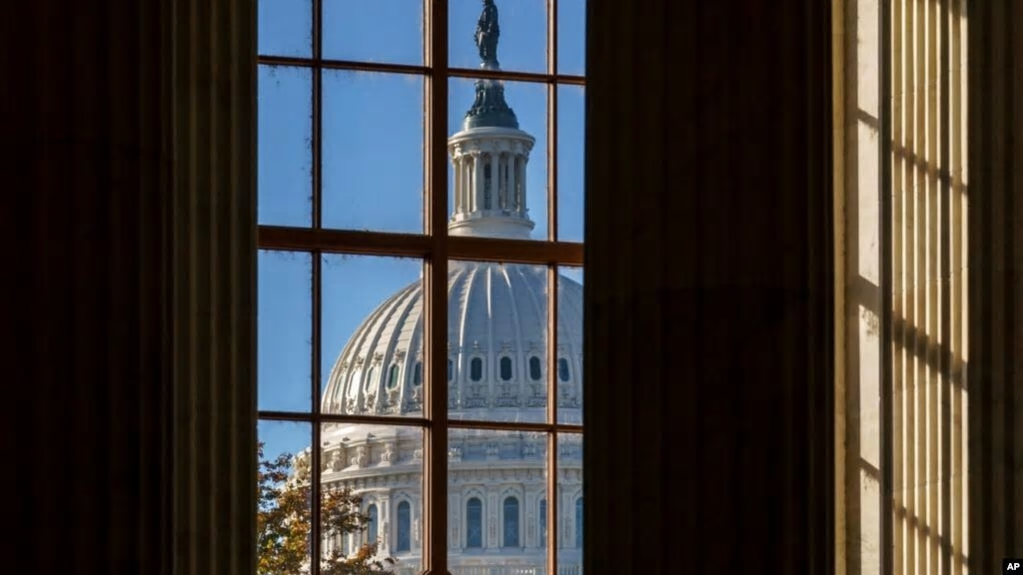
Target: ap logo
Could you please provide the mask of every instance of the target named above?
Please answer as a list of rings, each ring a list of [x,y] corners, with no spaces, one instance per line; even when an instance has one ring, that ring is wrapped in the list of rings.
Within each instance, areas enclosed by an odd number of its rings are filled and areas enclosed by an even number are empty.
[[[1003,559],[1003,575],[1007,575],[1011,574],[1016,575],[1023,575],[1023,559],[1015,558],[1010,558],[1008,559]]]

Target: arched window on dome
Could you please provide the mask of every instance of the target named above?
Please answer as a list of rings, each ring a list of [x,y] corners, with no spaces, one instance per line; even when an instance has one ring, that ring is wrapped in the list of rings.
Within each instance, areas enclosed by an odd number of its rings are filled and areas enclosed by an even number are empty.
[[[473,497],[466,502],[466,548],[482,548],[482,503],[479,498]]]
[[[399,373],[399,366],[396,364],[392,364],[389,370],[387,388],[392,389],[398,385]]]
[[[542,377],[542,366],[541,359],[537,356],[532,356],[529,361],[529,365],[530,377],[533,381],[540,381]]]
[[[500,376],[503,381],[510,381],[513,376],[513,363],[511,357],[505,356],[500,359]]]
[[[367,530],[368,542],[372,544],[376,543],[378,534],[378,511],[377,506],[375,504],[368,506],[367,514],[369,518]]]
[[[483,374],[483,362],[482,358],[474,357],[470,363],[470,377],[472,381],[477,382],[482,380]]]
[[[376,374],[376,368],[372,366],[369,370],[363,386],[366,390],[370,389],[374,382]]]
[[[503,547],[519,547],[519,499],[513,496],[505,498],[503,507],[504,517],[504,522]]]
[[[547,499],[541,499],[539,503],[539,514],[538,512],[539,520],[539,547],[547,547]]]
[[[583,546],[583,497],[581,497],[576,500],[575,507],[575,543],[576,547],[581,549]]]
[[[410,509],[410,505],[408,501],[401,501],[397,507],[397,524],[396,551],[401,552],[410,550],[411,516]]]
[[[447,362],[447,379],[450,384],[454,379],[454,362],[450,357]]]
[[[413,383],[416,387],[422,384],[422,361],[417,361],[414,366]],[[450,365],[449,370],[450,372]],[[449,377],[450,380],[450,374]]]
[[[559,358],[558,363],[558,375],[559,379],[563,382],[569,381],[570,377],[570,373],[568,360],[565,358]]]

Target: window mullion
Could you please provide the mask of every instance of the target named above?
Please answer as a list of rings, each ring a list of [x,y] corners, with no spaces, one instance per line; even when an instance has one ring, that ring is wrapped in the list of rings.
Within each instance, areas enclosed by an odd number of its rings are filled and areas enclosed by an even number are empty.
[[[432,240],[426,275],[425,326],[428,335],[425,339],[430,364],[427,385],[427,406],[430,423],[426,430],[426,457],[424,463],[424,528],[423,564],[428,574],[443,575],[447,573],[448,498],[447,487],[448,395],[447,372],[447,277],[448,273],[447,216],[447,128],[448,84],[448,17],[446,0],[429,0],[425,5],[427,26],[426,61],[431,71],[427,83],[428,88],[425,123],[428,128],[427,164],[427,216],[426,229]]]
[[[311,254],[311,297],[312,301],[311,336],[311,392],[312,408],[310,462],[310,539],[309,543],[310,565],[309,575],[320,575],[321,562],[321,498],[322,486],[320,481],[321,439],[321,425],[317,416],[320,410],[320,395],[321,303],[321,253],[314,249]],[[322,56],[322,0],[312,0],[311,39],[314,64],[311,77],[312,85],[312,119],[310,148],[312,191],[311,221],[313,229],[320,229],[322,221],[322,72],[319,64]]]

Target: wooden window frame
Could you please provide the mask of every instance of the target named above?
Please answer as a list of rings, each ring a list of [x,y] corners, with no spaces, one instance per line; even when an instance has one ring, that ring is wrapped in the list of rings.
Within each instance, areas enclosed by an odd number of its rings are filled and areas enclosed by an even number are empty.
[[[321,469],[321,424],[331,422],[389,424],[420,427],[424,432],[422,569],[425,573],[444,574],[448,569],[448,432],[455,428],[539,432],[547,434],[547,501],[556,501],[558,434],[583,432],[582,425],[557,423],[557,371],[558,266],[583,266],[583,243],[558,241],[557,129],[559,85],[585,86],[585,76],[557,74],[557,0],[547,0],[547,71],[534,73],[455,68],[448,66],[448,4],[446,0],[424,0],[424,62],[421,66],[327,59],[322,57],[323,0],[312,0],[312,50],[310,58],[258,55],[257,64],[309,68],[312,78],[312,118],[311,147],[312,210],[310,227],[259,225],[257,231],[258,250],[308,252],[312,261],[311,410],[305,413],[259,410],[258,421],[291,421],[311,424],[311,470]],[[388,257],[415,257],[424,261],[424,413],[422,418],[325,414],[321,412],[321,256],[334,253]],[[322,227],[322,71],[340,70],[411,74],[424,79],[425,170],[423,234],[329,229]],[[547,422],[530,423],[448,420],[447,333],[448,261],[459,260],[539,265],[547,267]],[[546,85],[547,109],[547,239],[523,240],[448,236],[448,88],[451,78],[488,78]],[[547,506],[547,573],[557,573],[557,506]],[[312,505],[310,557],[321,557],[320,508]],[[319,477],[312,481],[312,501],[319,501],[321,488]],[[309,575],[320,575],[320,561],[312,560]]]

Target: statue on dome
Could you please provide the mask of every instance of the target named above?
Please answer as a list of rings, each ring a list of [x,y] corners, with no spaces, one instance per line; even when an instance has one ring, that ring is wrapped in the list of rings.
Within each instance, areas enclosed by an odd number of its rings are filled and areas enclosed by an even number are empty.
[[[479,51],[480,58],[484,67],[493,68],[498,68],[497,51],[497,46],[500,33],[497,8],[493,0],[483,0],[483,10],[479,18],[474,39]]]

